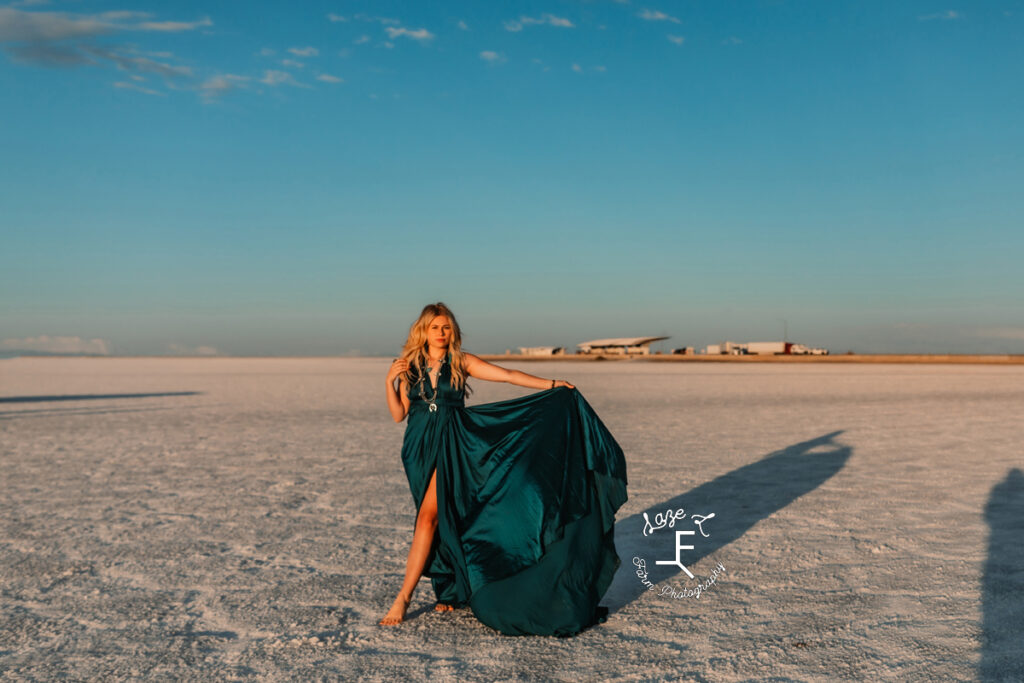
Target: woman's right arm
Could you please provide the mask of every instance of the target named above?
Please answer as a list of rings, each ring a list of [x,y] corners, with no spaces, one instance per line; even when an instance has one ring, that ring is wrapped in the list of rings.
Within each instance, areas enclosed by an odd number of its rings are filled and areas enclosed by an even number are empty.
[[[386,389],[388,408],[395,422],[401,422],[407,415],[409,408],[409,402],[406,381],[400,377],[408,367],[408,360],[396,359],[389,370],[386,381]],[[398,390],[395,390],[395,378],[399,379]]]

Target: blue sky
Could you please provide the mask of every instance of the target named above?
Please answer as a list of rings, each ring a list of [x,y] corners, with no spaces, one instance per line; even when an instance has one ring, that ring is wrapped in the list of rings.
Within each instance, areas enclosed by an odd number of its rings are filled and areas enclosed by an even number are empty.
[[[395,353],[423,304],[442,299],[456,311],[470,350],[486,353],[524,345],[565,345],[608,336],[671,335],[659,348],[781,338],[785,319],[790,339],[834,351],[1024,353],[1024,131],[1024,10],[1019,3],[605,1],[487,2],[121,3],[55,0],[0,4],[0,348],[62,348],[129,354],[319,355]]]

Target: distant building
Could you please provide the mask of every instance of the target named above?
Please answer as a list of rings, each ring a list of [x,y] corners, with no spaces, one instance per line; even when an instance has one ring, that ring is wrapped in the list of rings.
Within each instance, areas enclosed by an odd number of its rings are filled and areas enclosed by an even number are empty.
[[[695,351],[694,347],[686,347],[676,348],[671,351],[672,354],[677,355],[695,355]]]
[[[566,352],[565,351],[564,347],[542,346],[536,347],[519,347],[520,355],[539,356],[562,355]]]
[[[616,338],[595,340],[577,344],[583,354],[607,354],[636,355],[650,355],[650,343],[670,338],[666,336],[653,337]]]

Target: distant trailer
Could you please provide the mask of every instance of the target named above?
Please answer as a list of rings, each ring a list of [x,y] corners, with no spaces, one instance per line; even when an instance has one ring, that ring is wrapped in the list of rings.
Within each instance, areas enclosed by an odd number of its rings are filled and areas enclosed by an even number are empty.
[[[746,353],[753,355],[784,355],[792,353],[793,344],[789,342],[748,342],[746,345]]]
[[[705,354],[710,355],[744,355],[747,351],[746,344],[742,344],[726,341],[719,344],[708,345],[705,349]]]

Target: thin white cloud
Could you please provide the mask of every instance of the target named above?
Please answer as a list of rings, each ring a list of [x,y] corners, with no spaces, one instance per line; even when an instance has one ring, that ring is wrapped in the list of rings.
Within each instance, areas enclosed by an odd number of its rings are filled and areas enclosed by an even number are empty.
[[[492,64],[504,63],[506,60],[505,56],[495,51],[486,50],[479,53],[480,58]]]
[[[200,87],[204,90],[210,92],[222,92],[238,87],[245,82],[251,80],[250,77],[230,74],[221,74],[209,78],[202,83]]]
[[[356,39],[352,42],[357,45],[368,43],[372,40],[369,35],[362,35]]]
[[[459,20],[457,24],[457,27],[461,30],[465,31],[469,31],[470,29],[468,25],[465,21],[461,20]]]
[[[333,13],[329,13],[327,16],[328,20],[335,23],[340,22],[348,22],[348,19],[346,17]]]
[[[675,23],[681,23],[681,21],[677,18],[660,11],[644,9],[637,16],[648,21],[667,21]]]
[[[575,72],[579,73],[583,71],[582,67],[578,64],[574,63],[571,68]]]
[[[330,74],[322,73],[324,74],[319,74],[316,78],[321,81],[331,83],[340,83],[344,82],[344,79],[334,76]]]
[[[288,85],[306,88],[313,87],[297,81],[286,72],[270,69],[255,77],[212,73],[183,64],[169,51],[145,51],[132,45],[93,39],[135,32],[168,34],[185,32],[214,25],[208,16],[192,21],[165,21],[149,12],[118,10],[94,13],[76,13],[17,9],[14,5],[0,6],[0,49],[18,62],[54,67],[96,66],[114,69],[124,74],[112,80],[114,88],[164,96],[168,90],[187,90],[196,93],[207,102],[223,93],[259,82],[269,86]],[[316,48],[299,46],[287,50],[292,55],[310,57],[320,54]],[[141,85],[151,73],[164,78],[163,89],[151,84]],[[258,54],[267,58],[278,54],[277,50],[265,46]],[[283,62],[287,67],[300,68],[303,62],[287,59]],[[377,18],[382,24],[391,20]]]
[[[260,80],[260,82],[270,86],[289,85],[299,87],[312,87],[298,82],[290,73],[277,70],[265,70],[264,76]]]
[[[398,37],[406,37],[420,41],[432,40],[436,36],[424,28],[414,30],[402,27],[393,27],[389,26],[385,29],[390,39],[394,39]]]
[[[8,7],[0,7],[0,42],[52,41],[91,37],[125,31],[152,31],[161,32],[191,30],[198,27],[213,25],[208,17],[196,22],[155,21],[145,21],[135,24],[121,22],[150,17],[151,13],[128,11],[113,11],[90,15],[59,12],[25,11]]]
[[[148,12],[136,11],[125,11],[108,11],[95,15],[98,18],[104,20],[115,21],[133,19],[144,19],[152,16],[152,14]]]
[[[0,42],[54,41],[67,39],[92,37],[116,32],[122,29],[109,21],[89,16],[78,16],[52,12],[29,12],[8,8],[0,8]]]
[[[251,80],[250,77],[232,74],[219,74],[211,77],[204,81],[199,87],[200,94],[205,101],[209,101],[227,92],[237,89],[246,87],[247,82]]]
[[[140,55],[131,48],[121,48],[121,52],[106,48],[92,45],[82,45],[81,50],[93,56],[114,62],[119,69],[127,71],[136,71],[157,74],[169,78],[189,77],[193,75],[191,67],[174,65],[156,61]]]
[[[547,23],[553,26],[569,28],[575,27],[574,25],[569,19],[557,17],[550,14],[546,14],[542,17],[547,21],[542,23]]]
[[[277,70],[266,70],[264,76],[260,82],[273,86],[288,83],[294,83],[294,77],[289,73]]]
[[[518,20],[509,20],[504,22],[505,29],[510,32],[518,32],[522,30],[524,26],[535,25],[548,25],[565,28],[573,28],[574,24],[569,19],[556,16],[549,13],[545,13],[539,17],[520,16]]]
[[[120,81],[113,83],[113,86],[117,88],[134,90],[140,92],[151,95],[166,96],[166,94],[155,90],[138,85],[137,83]]]
[[[68,46],[47,42],[32,43],[10,46],[4,49],[15,61],[50,67],[72,67],[86,65],[95,65],[100,63],[84,54],[74,46]]]
[[[668,40],[678,45],[683,45],[685,38],[684,36],[667,35]]]
[[[295,60],[289,59],[284,59],[281,61],[282,65],[294,68],[302,68],[306,65],[303,63]]]
[[[86,41],[91,38],[129,31],[165,32],[186,30],[195,26],[212,24],[208,18],[198,22],[161,22],[123,23],[152,16],[147,12],[113,11],[90,15],[56,12],[24,11],[7,7],[0,7],[0,43],[11,43],[3,49],[18,61],[52,67],[69,67],[89,65],[102,65],[104,59],[112,62],[121,70],[148,71],[161,74],[169,78],[191,75],[191,68],[155,62],[133,47],[113,45],[99,46]]]
[[[741,39],[735,36],[730,36],[730,37],[722,41],[722,45],[739,45],[743,43]]]
[[[0,349],[20,351],[31,351],[49,353],[79,353],[105,355],[111,355],[111,344],[106,340],[97,338],[91,339],[84,339],[78,336],[54,336],[42,335],[37,337],[19,338],[10,338],[0,341]]]
[[[944,20],[954,20],[962,18],[959,12],[954,10],[947,10],[943,12],[919,16],[918,21]]]
[[[606,67],[602,65],[598,65],[593,67],[594,70],[600,72],[605,72],[607,71]]]
[[[208,17],[195,22],[176,22],[172,21],[156,22],[145,22],[138,25],[138,28],[145,30],[171,32],[175,32],[193,30],[200,27],[212,26],[214,22]]]

